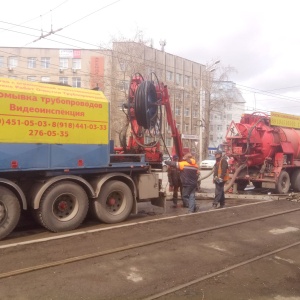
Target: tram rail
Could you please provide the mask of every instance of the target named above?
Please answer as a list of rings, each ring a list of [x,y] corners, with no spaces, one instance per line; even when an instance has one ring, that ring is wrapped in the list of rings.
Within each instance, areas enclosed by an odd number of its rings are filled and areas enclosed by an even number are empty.
[[[191,230],[191,231],[179,234],[176,234],[162,238],[154,239],[150,241],[138,243],[112,249],[72,257],[65,259],[42,264],[33,266],[0,273],[0,279],[2,279],[27,273],[41,270],[53,267],[58,267],[64,265],[102,256],[114,254],[119,252],[126,251],[148,246],[186,237],[193,235],[205,233],[217,230],[252,222],[266,219],[295,212],[300,211],[300,207],[297,208],[286,210],[280,212],[263,215],[262,216],[245,219],[216,226],[212,226],[205,228],[197,230]],[[276,250],[267,253],[257,258],[253,258],[242,263],[236,265],[236,267],[244,264],[283,250],[287,248],[295,246],[300,244],[300,242],[290,244],[285,247],[281,247]],[[198,281],[205,280],[201,277],[196,280],[200,280]],[[195,216],[201,213],[197,213],[192,216]],[[142,222],[138,224],[145,223],[146,222]],[[206,276],[203,278],[210,278]],[[26,243],[22,244],[26,246]],[[23,246],[20,243],[19,246]],[[148,298],[151,299],[156,299],[154,298]]]

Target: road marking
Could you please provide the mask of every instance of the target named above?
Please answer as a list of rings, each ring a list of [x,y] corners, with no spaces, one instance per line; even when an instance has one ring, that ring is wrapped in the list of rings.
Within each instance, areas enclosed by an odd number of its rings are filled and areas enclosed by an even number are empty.
[[[281,260],[287,262],[291,264],[294,264],[295,262],[293,260],[289,259],[282,258],[278,256],[273,257],[278,260]]]
[[[210,244],[205,244],[209,247],[220,251],[224,252],[228,251],[226,249],[222,248],[216,244],[214,243]]]
[[[293,227],[285,227],[287,228],[279,229],[273,229],[269,231],[271,233],[275,235],[280,234],[288,233],[291,232],[295,232],[299,230],[299,228]]]

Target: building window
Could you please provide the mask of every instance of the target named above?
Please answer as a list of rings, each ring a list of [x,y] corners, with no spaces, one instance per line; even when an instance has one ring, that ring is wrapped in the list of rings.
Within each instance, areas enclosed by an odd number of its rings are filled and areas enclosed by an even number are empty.
[[[75,87],[81,87],[81,78],[79,77],[73,77],[72,80],[72,86]]]
[[[60,69],[67,69],[68,67],[68,58],[60,58],[59,61],[59,65]]]
[[[16,68],[18,65],[18,58],[16,57],[9,57],[8,60],[8,68],[11,69]]]
[[[189,107],[185,107],[184,111],[184,115],[185,117],[189,117],[190,115],[190,108]]]
[[[73,58],[72,65],[72,69],[78,70],[81,69],[81,59],[79,58]]]
[[[185,100],[190,100],[190,93],[189,92],[185,92]]]
[[[182,74],[176,73],[176,84],[178,84],[178,85],[182,83]]]
[[[41,67],[44,69],[46,69],[50,68],[50,58],[48,57],[42,57],[41,60]]]
[[[59,83],[64,85],[68,85],[68,77],[59,77]]]
[[[171,81],[173,80],[173,72],[170,71],[166,71],[166,80]]]
[[[35,76],[27,76],[27,80],[30,81],[37,81],[37,77]]]
[[[194,78],[194,87],[198,87],[198,79],[196,78]]]
[[[185,85],[190,85],[190,76],[185,76]]]
[[[27,60],[27,67],[30,68],[36,68],[36,58],[32,57],[29,57]]]
[[[181,107],[177,106],[175,108],[175,114],[176,116],[180,116],[181,114]]]
[[[222,125],[217,125],[217,129],[218,131],[222,131]]]
[[[166,138],[166,145],[167,147],[171,147],[171,138]]]
[[[166,131],[167,133],[171,133],[171,129],[169,125],[167,123],[166,126]]]
[[[42,76],[41,78],[41,82],[50,82],[50,77],[48,76]]]
[[[121,71],[125,71],[126,69],[126,63],[122,61],[118,64],[120,65],[120,69]]]
[[[122,91],[128,91],[129,87],[129,81],[123,80],[121,80],[119,84],[119,89]]]
[[[185,124],[184,127],[185,132],[188,132],[189,130],[189,124]]]
[[[2,56],[0,56],[0,68],[4,67],[4,57]]]
[[[199,117],[199,113],[198,110],[194,110],[193,108],[192,112],[193,118],[198,118]]]
[[[213,141],[213,135],[210,135],[210,141]]]

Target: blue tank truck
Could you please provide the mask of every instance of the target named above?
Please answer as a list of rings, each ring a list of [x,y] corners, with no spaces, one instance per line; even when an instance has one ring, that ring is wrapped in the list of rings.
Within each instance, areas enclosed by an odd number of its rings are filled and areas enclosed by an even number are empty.
[[[110,104],[101,91],[10,79],[0,77],[0,239],[7,237],[18,225],[21,215],[30,216],[29,211],[37,222],[52,232],[68,231],[77,228],[84,220],[89,210],[100,222],[113,223],[124,221],[131,213],[137,213],[137,203],[143,201],[151,201],[152,205],[165,206],[165,195],[162,190],[158,174],[154,169],[161,168],[162,154],[157,136],[160,136],[161,112],[161,105],[166,105],[170,113],[169,97],[165,86],[158,83],[154,86],[153,81],[144,81],[141,74],[132,76],[128,100],[123,109],[131,126],[128,144],[114,147],[114,142],[109,140],[110,120]],[[173,136],[176,136],[176,152],[182,156],[181,140],[172,117],[168,115],[168,121],[173,127]],[[154,139],[151,143],[144,144],[144,134]]]

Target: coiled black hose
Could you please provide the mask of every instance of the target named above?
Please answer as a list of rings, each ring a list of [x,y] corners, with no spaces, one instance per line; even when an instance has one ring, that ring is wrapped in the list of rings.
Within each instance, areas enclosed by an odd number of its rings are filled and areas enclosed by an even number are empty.
[[[151,129],[156,124],[157,118],[157,112],[158,108],[157,103],[157,96],[156,89],[154,85],[151,81],[143,81],[138,87],[135,96],[134,103],[135,115],[138,125],[143,127],[145,129]]]

